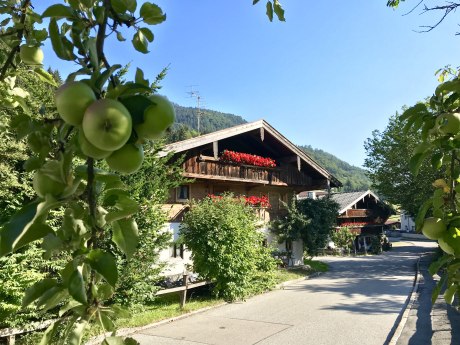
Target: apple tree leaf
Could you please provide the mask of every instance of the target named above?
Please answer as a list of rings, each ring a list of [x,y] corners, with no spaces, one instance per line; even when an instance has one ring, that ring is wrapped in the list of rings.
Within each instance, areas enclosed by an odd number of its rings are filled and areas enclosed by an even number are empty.
[[[64,18],[73,17],[74,15],[72,8],[61,4],[56,4],[50,6],[45,10],[41,16],[43,18],[51,17],[56,18]]]
[[[75,269],[71,275],[68,282],[68,289],[69,293],[74,299],[82,304],[87,304],[87,298],[84,279],[82,273],[82,266],[80,266]]]
[[[120,250],[126,255],[129,260],[136,250],[137,246],[139,242],[139,237],[138,228],[136,223],[134,219],[130,218],[131,219],[121,219],[113,222],[113,234],[112,239],[117,245]]]
[[[278,0],[274,0],[274,11],[277,16],[279,21],[285,21],[284,12],[285,14],[285,12]]]
[[[87,263],[91,266],[91,268],[105,278],[105,279],[111,286],[115,286],[118,279],[118,275],[115,257],[111,254],[104,251],[100,249],[90,251],[86,258]]]
[[[146,2],[141,6],[140,11],[140,15],[143,19],[143,20],[146,24],[153,25],[159,24],[166,20],[166,14],[164,14],[161,8],[157,5],[152,3]]]
[[[273,20],[273,6],[271,2],[272,1],[267,1],[266,8],[266,14],[268,17],[271,23]]]
[[[72,61],[76,58],[73,52],[73,45],[65,36],[61,35],[55,18],[51,18],[49,25],[49,34],[51,41],[53,49],[58,57],[64,60]]]
[[[132,41],[133,47],[138,51],[145,54],[149,52],[148,47],[148,40],[147,38],[141,30],[138,30],[134,35]]]
[[[46,218],[50,210],[57,207],[61,204],[49,196],[48,198],[41,202],[33,202],[25,206],[16,213],[0,230],[0,256],[2,256],[12,252],[27,244],[44,237],[48,234],[53,232],[52,228],[42,221]]]
[[[31,286],[25,291],[25,294],[22,300],[22,306],[23,308],[27,306],[34,301],[38,299],[46,292],[57,285],[57,281],[55,279],[47,278],[46,278],[35,283]]]

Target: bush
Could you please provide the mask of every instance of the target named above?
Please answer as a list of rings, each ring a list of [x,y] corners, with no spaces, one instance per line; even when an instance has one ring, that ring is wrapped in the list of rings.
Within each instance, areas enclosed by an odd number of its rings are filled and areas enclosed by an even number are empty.
[[[353,247],[353,243],[355,236],[347,227],[342,227],[340,228],[332,231],[331,235],[331,239],[338,248],[342,248],[345,252],[349,253],[350,251]]]
[[[220,198],[207,197],[201,201],[192,203],[190,211],[185,215],[181,231],[181,235],[185,244],[192,252],[194,270],[205,279],[215,281],[214,293],[229,301],[243,299],[249,295],[271,288],[275,283],[274,273],[276,268],[276,260],[271,257],[269,249],[262,246],[263,235],[257,231],[256,224],[257,219],[252,208],[246,205],[244,200],[236,199],[229,193]]]

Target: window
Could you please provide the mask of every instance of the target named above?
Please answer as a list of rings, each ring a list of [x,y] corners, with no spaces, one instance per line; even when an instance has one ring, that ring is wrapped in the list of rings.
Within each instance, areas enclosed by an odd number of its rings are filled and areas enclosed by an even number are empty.
[[[286,251],[291,252],[292,252],[293,247],[292,240],[286,240],[285,243],[285,247]]]
[[[190,186],[188,185],[183,185],[176,188],[176,201],[183,202],[185,202],[189,200],[190,196]]]
[[[177,258],[179,257],[183,259],[184,258],[184,254],[185,248],[184,244],[180,244],[174,243],[171,249],[172,249],[172,253],[171,257]]]

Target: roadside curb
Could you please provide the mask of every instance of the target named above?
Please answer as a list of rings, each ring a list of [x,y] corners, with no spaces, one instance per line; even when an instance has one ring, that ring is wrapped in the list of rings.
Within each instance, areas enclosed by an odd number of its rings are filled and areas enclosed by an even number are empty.
[[[214,309],[216,309],[225,305],[227,305],[230,303],[224,302],[215,305],[203,308],[177,316],[155,322],[142,326],[130,328],[122,328],[116,331],[117,336],[127,336],[144,330],[150,328],[156,327],[186,318]],[[320,275],[323,272],[316,272],[311,275],[277,284],[272,290],[265,292],[266,293],[277,290],[283,290],[286,286],[298,283]],[[92,338],[85,343],[85,345],[98,345],[103,341],[105,337],[111,336],[111,332],[106,333]],[[258,295],[250,297],[256,297]],[[261,295],[265,293],[259,294]]]
[[[402,310],[395,323],[397,326],[392,333],[390,340],[384,344],[392,345],[396,345],[396,344],[400,337],[404,328],[409,317],[409,314],[415,301],[417,297],[417,293],[420,281],[420,264],[421,256],[417,259],[416,268],[415,278],[412,290]]]

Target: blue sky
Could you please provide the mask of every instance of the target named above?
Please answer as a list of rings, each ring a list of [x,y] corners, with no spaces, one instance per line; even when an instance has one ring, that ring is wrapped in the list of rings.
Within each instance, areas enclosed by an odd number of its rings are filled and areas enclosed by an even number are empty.
[[[264,118],[295,144],[308,145],[325,150],[354,165],[361,166],[365,160],[364,142],[374,129],[384,130],[389,118],[404,105],[411,105],[432,93],[437,83],[434,71],[448,64],[459,65],[460,48],[455,33],[459,31],[454,13],[435,30],[429,33],[417,33],[419,26],[435,23],[439,14],[419,15],[419,10],[408,16],[402,15],[419,1],[409,0],[396,11],[385,7],[386,0],[323,1],[285,0],[281,2],[286,11],[286,23],[269,22],[265,14],[265,0],[252,7],[252,0],[214,0],[174,1],[158,0],[157,4],[167,13],[167,22],[151,28],[156,36],[148,55],[143,55],[131,48],[129,40],[123,44],[108,41],[107,54],[111,64],[131,62],[132,70],[140,66],[151,80],[164,67],[169,65],[170,69],[160,92],[179,105],[195,106],[197,102],[187,94],[192,84],[204,98],[206,108],[240,115],[248,121]],[[74,66],[58,61],[45,46],[45,64],[59,69],[64,78]],[[40,12],[43,5],[37,3],[36,9]]]

